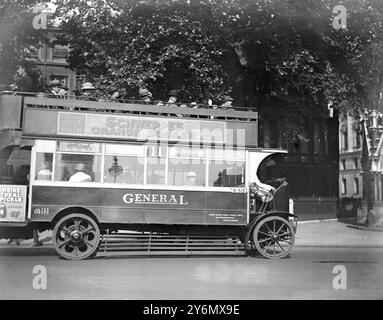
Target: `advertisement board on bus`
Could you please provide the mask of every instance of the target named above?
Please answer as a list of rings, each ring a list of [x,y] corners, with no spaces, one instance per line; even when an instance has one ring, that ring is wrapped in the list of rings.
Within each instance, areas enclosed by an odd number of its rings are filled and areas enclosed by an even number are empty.
[[[26,215],[26,204],[27,186],[23,185],[0,185],[0,222],[24,222]]]

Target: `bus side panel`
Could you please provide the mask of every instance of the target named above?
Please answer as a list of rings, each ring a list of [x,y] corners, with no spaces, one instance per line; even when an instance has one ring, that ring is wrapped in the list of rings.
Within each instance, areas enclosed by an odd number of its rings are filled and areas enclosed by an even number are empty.
[[[31,220],[34,221],[40,221],[44,222],[51,221],[57,213],[68,207],[81,207],[89,209],[99,220],[101,215],[101,190],[94,188],[81,188],[67,187],[45,186],[32,186]]]
[[[69,207],[83,207],[93,212],[101,223],[151,224],[173,224],[196,225],[246,225],[247,205],[247,193],[199,191],[163,190],[143,189],[93,188],[42,186],[32,186],[32,221],[50,222],[58,212]]]
[[[108,189],[104,188],[102,198],[102,213],[101,222],[110,223],[178,224],[192,225],[246,225],[247,203],[247,193],[243,194],[227,192],[195,191],[168,190],[134,189]]]

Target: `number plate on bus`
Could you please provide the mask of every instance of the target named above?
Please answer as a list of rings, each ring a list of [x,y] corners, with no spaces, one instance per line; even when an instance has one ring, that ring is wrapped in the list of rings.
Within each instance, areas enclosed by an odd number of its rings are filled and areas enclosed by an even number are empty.
[[[239,187],[234,187],[236,188],[231,188],[231,192],[234,193],[247,193],[247,188]]]

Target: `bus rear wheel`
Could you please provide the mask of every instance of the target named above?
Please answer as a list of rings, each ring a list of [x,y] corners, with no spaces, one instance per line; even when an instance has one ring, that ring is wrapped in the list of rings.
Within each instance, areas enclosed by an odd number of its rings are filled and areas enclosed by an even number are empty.
[[[280,259],[286,257],[290,252],[294,244],[295,237],[293,228],[287,220],[281,217],[277,216],[271,216],[263,219],[257,224],[253,230],[252,238],[255,246],[258,252],[264,257],[271,259]]]
[[[73,260],[80,260],[96,255],[100,240],[100,232],[98,224],[90,217],[84,214],[77,213],[75,214],[71,214],[64,217],[56,223],[53,232],[53,244],[55,249],[60,256],[66,259]]]

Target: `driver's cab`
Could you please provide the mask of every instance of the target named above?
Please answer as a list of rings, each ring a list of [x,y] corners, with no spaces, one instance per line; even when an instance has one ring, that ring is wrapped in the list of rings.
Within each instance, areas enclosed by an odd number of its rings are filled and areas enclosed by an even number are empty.
[[[282,169],[285,166],[281,165],[286,161],[285,159],[287,151],[283,150],[267,149],[262,149],[249,152],[249,179],[251,202],[251,212],[256,213],[258,212],[263,213],[267,211],[280,211],[289,212],[289,201],[288,184]]]

